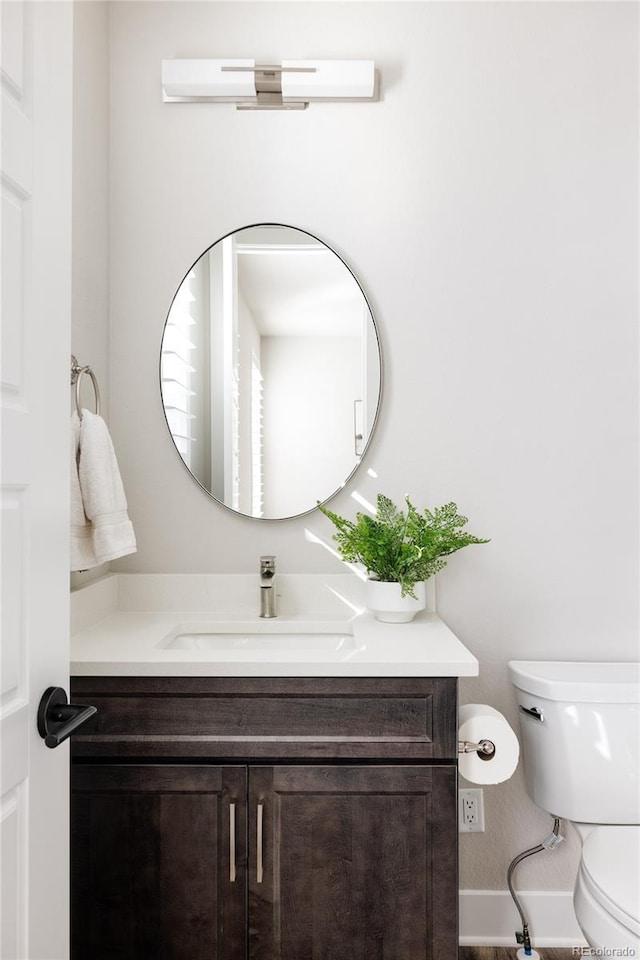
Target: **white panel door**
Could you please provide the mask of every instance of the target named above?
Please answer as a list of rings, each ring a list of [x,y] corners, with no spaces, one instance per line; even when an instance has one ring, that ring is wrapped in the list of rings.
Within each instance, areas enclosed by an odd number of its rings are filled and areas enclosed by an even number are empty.
[[[68,3],[27,3],[18,0],[0,2],[1,44],[1,309],[0,399],[2,472],[0,494],[2,606],[1,626],[0,729],[2,754],[0,767],[1,871],[0,960],[65,960],[69,954],[68,915],[68,743],[49,750],[36,731],[36,713],[41,694],[49,685],[68,687],[69,567],[68,495],[71,220],[72,5]]]

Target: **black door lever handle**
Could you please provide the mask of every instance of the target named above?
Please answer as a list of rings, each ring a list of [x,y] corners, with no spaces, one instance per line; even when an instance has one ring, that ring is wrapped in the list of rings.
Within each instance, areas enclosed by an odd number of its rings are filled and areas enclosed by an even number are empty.
[[[38,708],[37,725],[39,734],[45,741],[45,745],[50,748],[54,748],[58,746],[91,717],[97,713],[97,708],[91,705],[69,704],[65,689],[58,687],[49,687],[43,694]]]

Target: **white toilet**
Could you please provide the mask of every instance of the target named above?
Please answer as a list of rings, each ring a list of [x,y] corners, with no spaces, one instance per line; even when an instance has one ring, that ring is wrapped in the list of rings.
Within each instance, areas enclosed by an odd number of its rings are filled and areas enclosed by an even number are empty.
[[[626,951],[615,955],[640,958],[640,663],[513,661],[509,663],[509,676],[516,689],[519,707],[522,748],[527,791],[534,802],[554,816],[571,821],[582,840],[582,854],[574,892],[574,908],[579,924],[590,947]]]

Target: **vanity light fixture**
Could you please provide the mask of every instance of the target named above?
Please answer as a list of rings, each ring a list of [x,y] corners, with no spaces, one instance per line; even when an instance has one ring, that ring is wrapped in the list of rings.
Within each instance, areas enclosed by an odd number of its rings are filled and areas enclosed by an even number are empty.
[[[162,93],[164,102],[233,102],[239,110],[304,110],[312,101],[376,101],[377,97],[375,66],[373,60],[283,60],[281,64],[260,65],[250,59],[212,60],[193,59],[162,60]]]

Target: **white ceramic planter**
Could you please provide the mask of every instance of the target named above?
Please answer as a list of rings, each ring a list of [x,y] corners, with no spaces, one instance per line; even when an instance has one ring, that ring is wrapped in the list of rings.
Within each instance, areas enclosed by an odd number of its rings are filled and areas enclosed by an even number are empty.
[[[372,611],[376,619],[383,622],[396,623],[410,622],[420,610],[424,609],[426,605],[425,581],[416,583],[414,589],[417,599],[415,599],[408,594],[402,597],[400,584],[395,582],[385,582],[369,579],[366,583],[366,604],[368,609]]]

